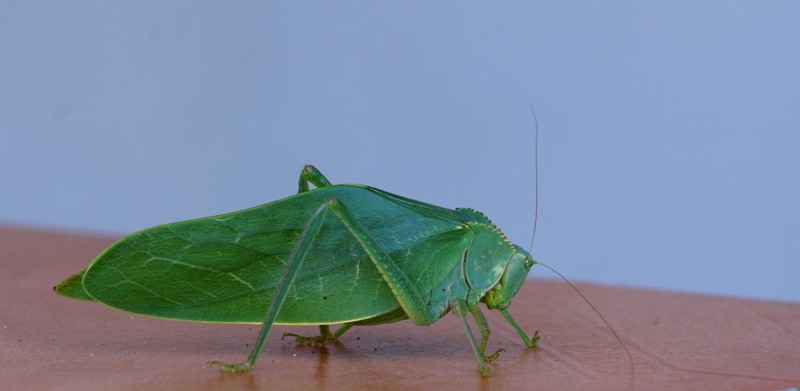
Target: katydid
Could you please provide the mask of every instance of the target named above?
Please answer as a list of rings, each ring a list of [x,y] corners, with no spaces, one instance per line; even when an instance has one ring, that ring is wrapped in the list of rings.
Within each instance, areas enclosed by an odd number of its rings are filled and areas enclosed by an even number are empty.
[[[101,253],[87,268],[54,287],[57,293],[72,298],[96,301],[118,309],[150,316],[189,321],[237,323],[263,323],[263,327],[248,359],[239,365],[211,361],[225,372],[248,371],[255,363],[273,324],[319,325],[320,336],[313,338],[298,337],[298,342],[319,342],[336,339],[353,325],[377,325],[409,319],[416,325],[430,325],[452,310],[460,319],[478,362],[481,376],[489,376],[488,363],[500,353],[486,354],[490,328],[478,304],[500,311],[528,347],[536,346],[539,334],[526,335],[507,310],[535,262],[526,250],[509,242],[501,231],[482,213],[466,208],[446,209],[362,185],[333,185],[315,167],[308,165],[301,171],[298,194],[238,212],[157,226],[126,236]],[[476,342],[466,318],[470,313],[480,330],[480,343]],[[343,324],[334,334],[328,327],[333,324]]]

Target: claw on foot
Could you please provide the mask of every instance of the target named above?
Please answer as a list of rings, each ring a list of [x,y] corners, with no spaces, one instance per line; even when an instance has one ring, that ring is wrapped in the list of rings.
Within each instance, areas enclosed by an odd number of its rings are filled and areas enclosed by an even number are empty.
[[[501,348],[492,354],[488,356],[484,356],[484,360],[488,363],[489,363],[498,358],[499,354],[504,351],[506,350],[502,348]]]
[[[217,360],[212,360],[207,362],[207,365],[217,365],[220,371],[224,373],[241,373],[249,371],[250,366],[245,363],[237,364],[229,364],[221,362]]]
[[[297,344],[304,345],[320,345],[326,342],[331,341],[335,341],[335,339],[323,336],[315,336],[311,337],[299,335],[294,333],[284,333],[281,339],[283,340],[286,336],[294,337]]]
[[[528,344],[526,344],[528,348],[532,348],[536,346],[540,340],[539,332],[540,331],[536,330],[533,335]]]

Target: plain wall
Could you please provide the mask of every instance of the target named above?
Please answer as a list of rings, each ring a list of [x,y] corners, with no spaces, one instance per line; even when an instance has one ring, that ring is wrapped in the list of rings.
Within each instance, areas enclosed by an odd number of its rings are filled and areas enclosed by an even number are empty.
[[[534,256],[574,280],[799,301],[800,169],[800,4],[796,2],[513,2],[494,4],[471,2],[287,2],[283,4],[244,2],[5,2],[0,3],[0,166],[0,223],[121,234],[167,222],[237,210],[295,193],[299,169],[313,162],[335,183],[363,183],[445,207],[469,206],[486,212],[518,245],[529,246],[534,211],[533,104],[540,120],[540,211]],[[536,276],[552,275],[538,268]]]

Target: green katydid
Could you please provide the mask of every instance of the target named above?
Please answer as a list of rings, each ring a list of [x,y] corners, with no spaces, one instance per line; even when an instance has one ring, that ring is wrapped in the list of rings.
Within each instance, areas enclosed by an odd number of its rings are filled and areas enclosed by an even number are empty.
[[[362,185],[332,185],[315,167],[308,165],[302,170],[296,195],[242,211],[153,227],[127,236],[103,251],[87,268],[54,287],[57,293],[71,298],[92,300],[129,312],[178,320],[237,323],[263,323],[263,328],[247,361],[234,365],[213,361],[224,371],[246,371],[254,365],[273,324],[320,325],[320,336],[312,338],[297,337],[300,342],[334,340],[353,325],[378,325],[408,319],[418,325],[430,325],[452,310],[461,320],[484,377],[490,373],[486,364],[499,354],[485,355],[490,328],[478,304],[500,311],[518,333],[527,347],[534,347],[539,339],[537,332],[530,338],[513,319],[507,309],[535,262],[526,250],[511,243],[487,217],[472,209],[446,209]],[[480,329],[481,342],[477,344],[465,316],[470,313]],[[329,331],[330,324],[343,324],[334,334]]]
[[[316,168],[308,164],[301,172],[297,195],[237,212],[152,227],[126,236],[98,255],[90,265],[53,288],[59,294],[76,299],[95,301],[129,312],[177,320],[231,323],[262,323],[262,329],[248,359],[238,365],[209,360],[224,372],[245,372],[254,366],[273,324],[319,325],[320,336],[306,337],[286,332],[300,343],[321,343],[335,340],[354,325],[378,325],[409,319],[417,325],[430,325],[452,310],[460,319],[478,362],[481,376],[489,376],[487,362],[494,360],[503,349],[486,356],[485,352],[491,328],[478,305],[500,311],[529,349],[539,342],[538,331],[529,337],[506,310],[534,264],[539,264],[555,273],[574,289],[606,325],[628,355],[633,385],[633,359],[626,345],[604,317],[572,283],[552,267],[533,260],[529,254],[536,231],[538,213],[534,215],[533,233],[529,251],[511,243],[483,213],[467,208],[447,209],[396,195],[365,185],[334,185]],[[531,104],[537,140],[534,155],[536,186],[535,208],[538,212],[538,120]],[[465,317],[469,312],[480,330],[481,341],[479,346]],[[330,324],[343,324],[332,334]],[[310,191],[309,183],[318,188]]]

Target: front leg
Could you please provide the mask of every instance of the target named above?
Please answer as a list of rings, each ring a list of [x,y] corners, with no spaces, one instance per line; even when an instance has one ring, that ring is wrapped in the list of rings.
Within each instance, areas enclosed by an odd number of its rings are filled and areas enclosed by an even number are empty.
[[[479,349],[480,355],[484,358],[486,362],[491,362],[497,358],[504,349],[500,348],[492,354],[488,356],[485,355],[486,348],[491,331],[486,318],[478,306],[478,303],[468,308],[478,326],[481,336],[481,343]]]
[[[478,361],[480,373],[482,377],[488,377],[490,374],[486,358],[483,353],[484,345],[483,349],[478,347],[471,329],[466,319],[466,314],[469,310],[468,306],[464,300],[456,299],[451,302],[451,311],[459,317],[467,335],[470,344],[475,354]]]
[[[532,348],[536,346],[540,339],[540,337],[538,334],[538,330],[534,332],[533,337],[528,337],[528,336],[511,316],[507,309],[504,308],[499,310],[506,319],[518,333],[520,337],[528,348]]]

